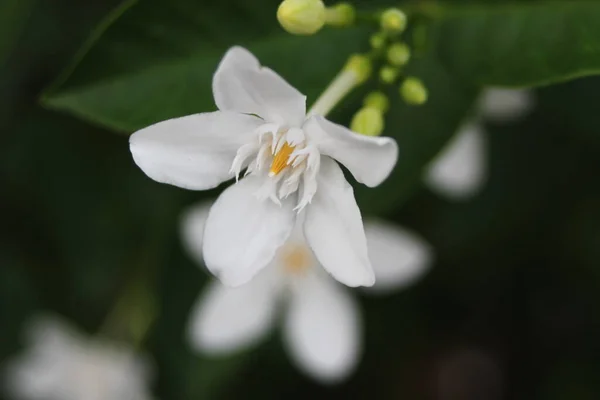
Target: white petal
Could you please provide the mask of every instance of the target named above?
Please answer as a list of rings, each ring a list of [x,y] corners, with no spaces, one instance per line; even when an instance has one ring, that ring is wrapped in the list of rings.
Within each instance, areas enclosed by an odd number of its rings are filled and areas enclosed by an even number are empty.
[[[280,206],[268,200],[260,201],[255,194],[264,182],[265,177],[252,175],[231,186],[221,194],[211,209],[205,226],[203,252],[206,265],[226,286],[238,286],[247,282],[272,260],[277,250],[287,239],[294,225],[295,215],[293,211],[294,196],[281,201]]]
[[[218,281],[211,282],[200,297],[193,308],[188,329],[188,336],[190,343],[195,350],[210,353],[226,353],[236,351],[254,344],[267,334],[272,327],[277,306],[277,296],[278,292],[269,270],[265,270],[250,283],[236,288],[225,287]]]
[[[431,248],[423,239],[414,233],[394,225],[377,221],[366,221],[365,226],[365,232],[370,260],[376,279],[375,283],[370,289],[375,292],[381,293],[405,287],[413,283],[429,269],[431,260],[433,256]]]
[[[487,146],[485,135],[480,125],[476,123],[467,123],[456,135],[441,153],[434,160],[427,171],[425,179],[431,189],[451,199],[463,199],[473,196],[481,189],[487,178]]]
[[[253,140],[254,131],[262,122],[259,118],[232,112],[212,112],[181,117],[157,123],[134,133],[130,139],[130,150],[137,165],[151,178],[159,182],[194,190],[210,189],[231,178],[230,168],[239,147]]]
[[[292,358],[301,370],[318,380],[326,382],[335,382],[343,379],[351,373],[356,365],[360,352],[361,331],[360,318],[358,307],[354,300],[344,288],[337,284],[326,276],[311,275],[293,290],[284,327],[284,335],[285,343]]]
[[[334,161],[327,157],[322,157],[321,166],[318,176],[318,189],[311,203],[305,208],[306,216],[304,230],[307,241],[321,264],[330,273],[339,281],[351,287],[373,285],[375,278],[368,258],[366,241],[360,211],[356,203],[352,188],[345,179],[340,167]]]
[[[268,121],[299,127],[305,116],[305,109],[306,97],[288,83],[280,76],[269,68],[261,67],[259,61],[246,49],[239,47],[232,47],[224,56],[213,78],[213,93],[217,107],[221,110],[228,110],[257,115]]]
[[[212,201],[207,201],[195,205],[185,210],[181,217],[181,236],[184,247],[197,263],[202,264],[203,262],[203,255],[202,251],[203,245],[203,239],[206,222],[210,209],[212,205]]]
[[[529,90],[511,89],[502,89],[494,88],[485,90],[482,95],[479,105],[480,113],[486,118],[500,122],[505,121],[513,121],[523,117],[530,112],[534,105],[533,93]]]
[[[398,156],[398,148],[395,140],[388,137],[372,137],[359,134],[352,131],[341,125],[333,123],[320,116],[313,116],[305,123],[304,127],[310,138],[316,142],[320,152],[335,159],[345,166],[350,171],[357,181],[371,187],[377,186],[387,178],[396,164]]]

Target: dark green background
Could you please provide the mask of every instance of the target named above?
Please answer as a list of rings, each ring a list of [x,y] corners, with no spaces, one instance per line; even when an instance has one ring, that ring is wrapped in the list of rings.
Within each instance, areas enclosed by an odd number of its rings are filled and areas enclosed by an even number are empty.
[[[41,92],[55,81],[104,16],[118,4],[113,0],[33,0],[26,2],[3,0],[0,33],[0,211],[0,362],[20,350],[19,335],[25,318],[42,309],[65,315],[90,333],[97,329],[125,286],[142,275],[152,282],[160,312],[144,346],[157,360],[159,373],[155,385],[157,395],[163,400],[223,398],[319,398],[462,399],[596,399],[600,394],[600,117],[598,113],[600,78],[589,77],[536,89],[537,107],[529,117],[513,125],[485,123],[491,145],[489,183],[481,194],[465,204],[452,204],[419,187],[420,169],[440,148],[466,113],[479,84],[529,85],[564,79],[600,68],[596,56],[578,50],[578,32],[592,48],[600,47],[600,33],[575,29],[596,17],[597,1],[525,2],[488,1],[447,13],[439,38],[411,68],[425,79],[431,91],[431,103],[421,110],[394,104],[385,133],[397,137],[403,157],[392,179],[378,190],[356,189],[364,212],[387,217],[422,234],[436,249],[436,263],[419,285],[387,297],[363,297],[366,329],[364,361],[352,379],[338,387],[321,387],[301,376],[288,362],[276,332],[258,350],[227,359],[208,359],[191,354],[182,337],[190,306],[208,277],[182,251],[178,236],[178,218],[182,207],[218,193],[191,193],[150,181],[132,162],[125,132],[156,119],[211,107],[210,93],[202,90],[175,98],[185,106],[160,101],[161,80],[148,91],[151,108],[113,92],[87,93],[87,85],[123,71],[137,71],[172,58],[178,62],[201,48],[217,60],[224,48],[238,42],[259,48],[301,90],[314,96],[338,68],[348,52],[363,49],[362,32],[324,32],[320,43],[346,43],[339,53],[313,59],[297,52],[304,43],[318,43],[318,39],[294,39],[291,47],[254,44],[253,39],[281,35],[273,16],[278,0],[261,0],[249,7],[245,1],[195,1],[209,21],[230,21],[190,33],[192,39],[181,49],[148,45],[148,37],[130,37],[122,43],[139,50],[123,65],[117,65],[101,50],[112,51],[110,38],[118,43],[132,23],[114,25],[64,85],[55,83],[40,106]],[[540,4],[545,16],[532,19],[518,13],[532,32],[519,41],[521,59],[509,65],[502,53],[484,52],[486,32],[510,33],[501,11],[523,3]],[[336,121],[347,123],[361,98],[357,94],[332,115]],[[463,354],[481,350],[493,359],[501,372],[487,369]],[[142,0],[132,9],[145,7],[145,17],[160,18],[156,0]],[[197,72],[198,90],[203,88],[214,65],[208,63]],[[453,388],[442,387],[439,377],[451,371]],[[302,71],[293,71],[294,60],[304,58],[308,66]],[[560,8],[581,3],[578,13]],[[561,31],[559,47],[550,37]],[[346,35],[356,35],[356,42],[348,42]]]

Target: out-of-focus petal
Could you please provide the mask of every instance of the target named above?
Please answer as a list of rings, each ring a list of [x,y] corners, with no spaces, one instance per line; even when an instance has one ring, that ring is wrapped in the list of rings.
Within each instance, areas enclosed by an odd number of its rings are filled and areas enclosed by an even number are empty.
[[[479,111],[484,118],[500,122],[508,122],[516,120],[523,117],[532,110],[534,103],[533,91],[521,89],[507,89],[491,88],[484,91],[480,100],[479,107]]]
[[[345,378],[355,369],[360,353],[361,330],[359,310],[356,303],[347,290],[325,275],[319,277],[315,274],[305,278],[305,281],[295,287],[292,293],[284,327],[284,339],[291,356],[301,370],[318,380],[325,382],[336,382]]]
[[[195,205],[187,209],[182,215],[180,224],[182,241],[184,246],[190,255],[194,258],[197,263],[203,263],[203,252],[202,254],[204,232],[207,218],[213,201],[207,201]]]
[[[487,144],[485,133],[479,124],[471,122],[467,124],[460,130],[446,147],[432,162],[426,173],[425,181],[432,190],[449,198],[459,200],[471,197],[479,192],[487,179]]]
[[[417,235],[403,228],[379,221],[373,220],[365,222],[365,232],[371,264],[375,274],[376,280],[374,285],[368,289],[374,292],[382,293],[403,288],[413,283],[423,275],[429,268],[433,254],[430,245]]]
[[[217,281],[210,283],[193,308],[188,329],[188,337],[191,344],[197,351],[212,353],[227,353],[242,349],[254,344],[264,336],[271,329],[277,308],[277,298],[279,287],[269,269],[260,273],[251,283],[235,288],[226,287]]]

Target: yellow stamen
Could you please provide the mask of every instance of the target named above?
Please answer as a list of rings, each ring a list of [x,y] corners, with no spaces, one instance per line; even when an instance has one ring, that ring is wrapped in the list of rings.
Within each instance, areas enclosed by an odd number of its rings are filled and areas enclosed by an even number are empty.
[[[281,148],[274,156],[270,169],[269,176],[274,176],[278,174],[288,165],[288,161],[292,153],[296,146],[290,146],[286,141]]]
[[[294,274],[301,274],[306,272],[310,268],[311,262],[311,257],[308,250],[305,246],[299,245],[288,245],[283,248],[282,255],[282,259],[286,272]]]

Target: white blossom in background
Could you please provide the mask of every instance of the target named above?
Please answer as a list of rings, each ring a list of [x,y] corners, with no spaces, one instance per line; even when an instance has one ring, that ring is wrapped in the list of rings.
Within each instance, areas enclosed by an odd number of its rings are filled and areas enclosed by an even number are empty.
[[[430,165],[425,174],[425,182],[434,191],[446,197],[457,200],[470,198],[479,192],[487,180],[488,166],[488,147],[486,135],[483,125],[483,120],[491,120],[495,122],[511,122],[524,117],[530,112],[534,104],[533,95],[530,91],[506,89],[487,89],[483,93],[478,102],[475,116],[464,124],[454,137]]]
[[[353,192],[337,162],[343,164],[359,182],[371,187],[379,185],[389,175],[397,160],[397,145],[393,139],[360,135],[319,115],[306,116],[306,98],[272,70],[262,66],[251,53],[241,47],[234,47],[226,53],[213,78],[213,95],[219,111],[192,115],[161,122],[134,133],[130,140],[130,149],[136,163],[148,176],[157,181],[193,190],[208,190],[234,177],[240,181],[225,190],[213,205],[207,220],[203,254],[208,269],[228,286],[239,286],[249,281],[272,261],[279,249],[289,238],[299,216],[304,222],[300,228],[320,264],[339,281],[349,286],[371,286],[375,279],[369,262],[360,211],[354,198]],[[359,77],[347,70],[344,83],[350,85]]]
[[[227,354],[249,347],[264,338],[274,326],[280,313],[282,317],[284,343],[294,364],[306,374],[321,382],[337,382],[347,377],[355,368],[361,354],[362,330],[360,309],[350,291],[325,273],[305,240],[298,224],[287,241],[278,251],[271,263],[248,284],[235,288],[227,287],[216,281],[210,282],[193,307],[188,330],[189,341],[196,351],[214,355]],[[427,271],[432,257],[429,245],[416,235],[394,226],[380,222],[366,222],[365,227],[370,258],[377,278],[375,285],[367,289],[376,292],[385,292],[404,287],[414,282]],[[202,263],[202,244],[209,205],[203,204],[190,209],[182,218],[182,235],[185,247],[198,263]]]
[[[61,320],[52,316],[40,316],[31,321],[26,330],[26,350],[4,366],[2,378],[4,388],[10,400],[151,400],[149,385],[151,368],[147,361],[138,355],[130,348],[87,337],[76,331]]]

